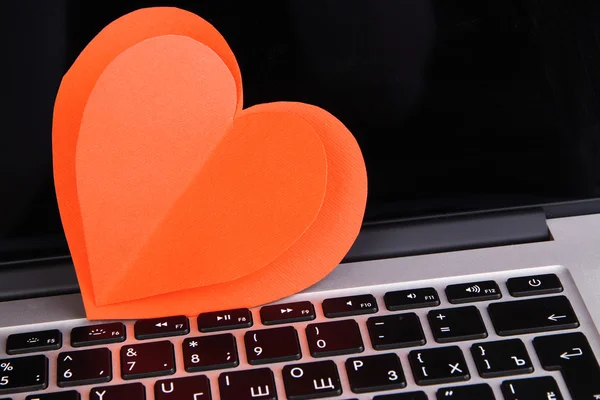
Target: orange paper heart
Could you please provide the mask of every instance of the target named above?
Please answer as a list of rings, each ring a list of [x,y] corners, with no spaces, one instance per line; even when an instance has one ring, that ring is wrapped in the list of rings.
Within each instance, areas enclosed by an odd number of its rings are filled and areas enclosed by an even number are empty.
[[[64,78],[56,99],[53,132],[55,183],[63,222],[89,318],[138,318],[180,314],[194,315],[204,311],[258,305],[290,295],[316,282],[330,272],[344,256],[358,233],[366,201],[366,174],[358,146],[346,128],[325,110],[299,103],[270,103],[243,110],[241,78],[234,55],[218,32],[204,20],[190,13],[170,7],[138,10],[111,23],[85,49]]]

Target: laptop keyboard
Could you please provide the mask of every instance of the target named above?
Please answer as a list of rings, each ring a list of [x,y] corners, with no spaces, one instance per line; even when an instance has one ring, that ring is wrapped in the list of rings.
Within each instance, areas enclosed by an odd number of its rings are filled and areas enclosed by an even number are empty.
[[[0,351],[0,400],[146,400],[248,400],[337,398],[342,399],[413,400],[431,399],[600,400],[600,368],[591,343],[599,343],[598,335],[567,272],[563,270],[556,273],[493,275],[466,277],[461,282],[421,281],[412,287],[406,283],[332,292],[299,294],[283,302],[250,310],[240,309],[206,313],[194,318],[179,316],[136,321],[104,322],[67,321],[63,323],[0,329],[0,339],[5,352]]]

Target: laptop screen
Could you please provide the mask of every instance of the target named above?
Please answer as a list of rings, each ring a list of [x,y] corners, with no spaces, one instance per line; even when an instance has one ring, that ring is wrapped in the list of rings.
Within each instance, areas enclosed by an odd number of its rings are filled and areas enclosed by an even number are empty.
[[[53,189],[51,155],[51,122],[54,97],[61,78],[81,50],[106,24],[130,11],[147,6],[170,5],[193,11],[209,21],[224,35],[238,58],[244,82],[245,106],[277,100],[301,101],[315,104],[332,112],[355,134],[364,155],[370,182],[366,221],[533,205],[600,197],[600,112],[597,95],[600,84],[600,56],[595,39],[599,33],[598,6],[590,1],[551,2],[490,0],[320,1],[159,1],[125,0],[116,2],[73,0],[34,1],[12,0],[3,1],[3,60],[10,70],[1,78],[4,99],[0,145],[0,261],[45,254],[65,254],[66,249]]]

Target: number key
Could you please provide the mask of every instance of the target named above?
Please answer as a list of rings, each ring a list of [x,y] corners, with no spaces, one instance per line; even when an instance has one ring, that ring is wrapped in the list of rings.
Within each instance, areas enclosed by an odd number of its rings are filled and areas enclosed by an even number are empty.
[[[112,379],[112,372],[111,353],[109,349],[103,348],[77,351],[65,352],[58,354],[57,383],[59,387],[66,387],[89,384],[108,382]]]
[[[222,334],[189,338],[185,339],[182,344],[183,348],[184,365],[187,372],[195,372],[216,369],[235,367],[239,364],[238,355],[235,337],[231,334]]]
[[[155,342],[126,346],[122,347],[120,352],[121,368],[122,379],[133,379],[173,374],[175,370],[174,352],[172,343],[168,341]]]
[[[42,355],[41,355],[0,360],[0,395],[45,389],[48,385],[48,358]]]
[[[343,321],[309,324],[306,328],[306,333],[310,352],[313,357],[323,357],[346,354],[364,352],[364,347],[359,328],[357,322],[353,320],[343,320]]]
[[[250,331],[246,332],[244,338],[248,362],[252,365],[256,365],[274,362],[297,360],[301,358],[301,351],[298,339],[298,335],[295,328],[290,326],[278,328]]]
[[[406,387],[406,382],[399,358],[396,354],[385,354],[380,355],[352,358],[348,359],[345,364],[351,388],[354,393],[361,393],[402,388]]]

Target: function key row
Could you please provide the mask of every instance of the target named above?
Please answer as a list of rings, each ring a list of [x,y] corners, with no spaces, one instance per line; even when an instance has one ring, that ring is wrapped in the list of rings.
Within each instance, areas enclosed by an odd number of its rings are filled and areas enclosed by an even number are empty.
[[[57,350],[62,347],[62,334],[57,329],[37,332],[10,335],[7,340],[6,353],[12,355]],[[115,322],[74,328],[71,333],[71,346],[76,347],[99,345],[122,342],[126,340],[126,330],[123,323]],[[172,317],[140,320],[135,323],[134,328],[135,337],[139,340],[185,335],[190,332],[189,319],[183,315]],[[265,325],[272,325],[315,320],[315,309],[312,303],[308,301],[297,302],[265,306],[260,309],[261,322]],[[223,311],[203,313],[197,318],[199,331],[204,333],[252,327],[253,323],[252,314],[249,309],[235,309]],[[326,299],[322,303],[324,315],[329,318],[335,318],[374,313],[379,310],[375,297],[371,295],[359,295]],[[385,293],[384,300],[387,310],[393,311],[440,306],[440,297],[433,287],[410,290],[393,291]],[[507,279],[506,285],[511,295],[517,297],[557,293],[562,292],[563,288],[559,279],[554,273]],[[445,291],[449,302],[455,304],[477,301],[500,299],[502,295],[497,283],[493,281],[482,281],[447,286]],[[524,333],[528,328],[516,326],[516,329],[508,329],[506,334]],[[546,324],[550,327],[564,328],[568,320],[555,325],[551,317]],[[501,318],[497,318],[498,323],[503,327],[505,321]],[[571,326],[576,322],[571,319]],[[563,318],[558,315],[557,319]]]
[[[506,336],[578,328],[579,322],[568,299],[563,295],[507,302],[492,303],[488,305],[488,312],[496,332],[501,336]],[[488,334],[479,309],[475,305],[432,310],[426,315],[436,343],[445,343],[486,338]],[[366,321],[373,348],[380,350],[425,345],[425,338],[419,318],[415,313],[400,314],[372,317]],[[307,329],[309,343],[315,343],[310,352],[315,356],[343,354],[338,352],[337,346],[346,347],[345,341],[352,342],[351,348],[363,348],[358,325],[353,319],[328,323],[308,324]],[[246,333],[246,346],[256,348],[255,355],[249,354],[249,363],[254,364],[276,362],[276,358],[263,353],[261,343],[279,343],[284,347],[297,342],[297,335],[292,325],[280,328],[258,330]],[[76,347],[122,342],[126,339],[125,326],[121,323],[109,323],[85,327],[73,328],[71,336],[71,344]],[[11,335],[7,341],[8,353],[12,355],[24,350],[28,352],[61,348],[62,337],[59,331],[53,330],[25,334]],[[135,336],[139,339],[183,335],[191,331],[186,317],[172,317],[170,318],[138,321],[135,326]],[[221,323],[219,330],[242,324],[249,327],[252,318],[250,313],[234,310],[211,314],[210,319]],[[361,296],[359,302],[369,308],[370,300]],[[309,308],[303,304],[296,317]],[[198,318],[208,319],[207,313]],[[248,339],[248,333],[253,335],[252,340]],[[218,330],[213,324],[211,330]]]

